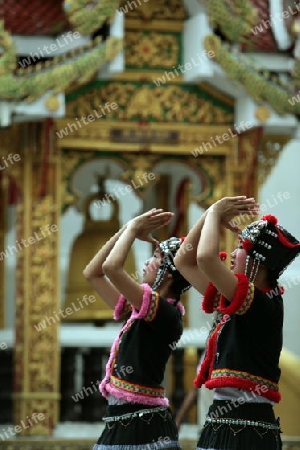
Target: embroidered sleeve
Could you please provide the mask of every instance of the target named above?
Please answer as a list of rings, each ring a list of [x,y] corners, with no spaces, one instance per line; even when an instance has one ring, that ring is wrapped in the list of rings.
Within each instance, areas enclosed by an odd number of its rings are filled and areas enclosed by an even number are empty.
[[[157,312],[159,307],[160,297],[158,293],[153,291],[152,291],[151,287],[147,284],[142,284],[144,290],[143,299],[141,307],[139,311],[135,310],[135,318],[138,318],[143,319],[148,322],[150,322],[154,320],[157,314]]]
[[[202,305],[202,310],[206,313],[210,314],[217,310],[218,305],[220,300],[220,293],[218,292],[216,287],[210,282],[207,288],[203,298]]]
[[[128,312],[132,310],[132,305],[127,301],[123,295],[122,294],[119,298],[117,303],[115,307],[114,314],[114,318],[115,320],[119,320],[122,316],[126,315]]]
[[[220,304],[218,308],[217,308],[221,313],[229,315],[235,314],[242,315],[246,313],[250,307],[254,299],[254,293],[255,289],[253,283],[249,282],[245,274],[234,274],[238,279],[238,285],[232,302],[228,306],[228,302],[222,294],[220,300]]]

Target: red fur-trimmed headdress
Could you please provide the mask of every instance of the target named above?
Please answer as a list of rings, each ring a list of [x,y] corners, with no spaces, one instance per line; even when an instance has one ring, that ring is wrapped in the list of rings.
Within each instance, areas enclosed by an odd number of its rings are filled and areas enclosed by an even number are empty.
[[[278,219],[272,215],[265,215],[259,220],[252,223],[245,228],[240,235],[241,247],[247,251],[247,255],[246,274],[250,256],[255,260],[251,271],[250,278],[251,282],[255,279],[259,265],[262,264],[272,271],[276,278],[280,276],[291,262],[300,254],[300,242],[286,230],[278,224]]]

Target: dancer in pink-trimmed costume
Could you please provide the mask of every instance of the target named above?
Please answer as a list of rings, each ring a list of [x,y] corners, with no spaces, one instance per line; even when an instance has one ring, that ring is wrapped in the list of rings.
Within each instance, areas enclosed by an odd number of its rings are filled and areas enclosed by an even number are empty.
[[[187,236],[184,245],[191,244],[195,249],[194,254],[181,252],[175,259],[175,264],[180,271],[197,290],[204,294],[202,308],[206,313],[221,312],[221,320],[212,331],[208,340],[206,352],[194,385],[199,388],[204,384],[208,388],[214,390],[214,400],[209,409],[197,446],[197,450],[278,450],[282,448],[279,422],[275,417],[273,407],[281,398],[278,386],[280,376],[279,359],[282,347],[283,308],[282,291],[278,284],[278,278],[292,261],[300,252],[300,242],[279,225],[276,216],[267,215],[249,225],[242,231],[235,226],[233,218],[239,214],[257,213],[258,206],[252,198],[240,197],[224,197],[212,205],[199,220]],[[237,249],[231,253],[231,268],[226,267],[219,259],[220,228],[224,226],[239,233],[239,244]]]
[[[106,243],[84,270],[84,275],[105,302],[114,309],[114,319],[119,320],[124,318],[125,323],[112,346],[105,377],[100,385],[100,391],[108,401],[106,416],[103,419],[106,425],[104,430],[93,450],[141,450],[180,449],[177,427],[169,408],[169,403],[162,385],[166,365],[172,351],[173,344],[179,340],[183,331],[182,316],[185,310],[179,300],[182,293],[189,289],[190,285],[174,266],[173,260],[184,239],[173,237],[159,244],[151,235],[152,231],[168,224],[174,215],[162,210],[154,209],[133,219]],[[157,246],[153,255],[145,264],[142,284],[137,283],[124,269],[125,260],[135,239],[152,242]]]

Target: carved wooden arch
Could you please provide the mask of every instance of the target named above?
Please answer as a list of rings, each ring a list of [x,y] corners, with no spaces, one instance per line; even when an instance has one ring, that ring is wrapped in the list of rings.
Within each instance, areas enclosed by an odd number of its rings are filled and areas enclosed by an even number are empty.
[[[163,161],[168,161],[170,164],[177,163],[192,169],[199,178],[204,189],[197,195],[193,196],[191,200],[200,206],[206,208],[222,195],[230,195],[230,187],[228,183],[226,185],[226,162],[224,155],[217,155],[210,157],[202,157],[201,160],[197,160],[193,157],[182,155],[174,156],[167,154],[158,154],[139,155],[128,152],[112,152],[82,151],[69,149],[61,151],[61,174],[62,212],[65,212],[70,206],[74,206],[78,201],[78,193],[74,192],[71,182],[75,173],[83,166],[91,162],[101,161],[105,161],[105,163],[114,162],[118,164],[123,168],[123,172],[118,179],[126,183],[132,182],[137,188],[133,191],[138,197],[143,198],[148,189],[156,182],[150,182],[143,185],[140,184],[141,175],[146,172],[155,172],[157,166]]]

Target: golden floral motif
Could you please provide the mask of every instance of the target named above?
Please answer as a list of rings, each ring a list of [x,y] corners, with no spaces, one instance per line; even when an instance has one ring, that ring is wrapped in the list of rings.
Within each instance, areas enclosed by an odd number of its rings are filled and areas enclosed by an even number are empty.
[[[126,34],[126,47],[125,51],[126,59],[126,65],[131,66],[142,67],[147,66],[153,68],[170,68],[179,63],[180,51],[178,38],[173,35],[169,35],[165,33],[161,34],[156,32],[144,32],[128,31]]]
[[[18,207],[17,222],[17,234],[18,242],[27,241],[26,248],[19,249],[17,260],[17,277],[18,281],[17,300],[17,314],[16,325],[18,332],[16,343],[16,370],[18,381],[16,388],[15,407],[15,419],[18,424],[26,415],[30,417],[33,412],[45,412],[45,420],[40,421],[37,425],[23,430],[21,434],[30,435],[50,435],[53,427],[57,420],[58,394],[58,378],[59,362],[57,324],[53,323],[45,328],[41,326],[47,315],[51,315],[56,307],[58,297],[57,286],[58,244],[57,228],[51,229],[52,224],[58,226],[58,209],[56,203],[55,190],[52,195],[32,203],[31,207],[27,206],[32,200],[23,204]],[[44,401],[48,409],[42,408]],[[26,268],[30,263],[30,273]],[[35,239],[30,243],[29,238]],[[51,396],[51,400],[45,400]]]
[[[131,1],[132,7],[130,7],[128,0],[123,0],[121,3],[121,8],[123,7],[126,13],[126,17],[130,18],[152,20],[156,19],[159,20],[175,20],[180,21],[184,20],[188,17],[185,12],[183,2],[180,0],[157,0],[153,1],[143,0],[139,0]],[[138,7],[133,7],[135,3]]]
[[[158,122],[174,123],[209,124],[232,124],[234,118],[232,113],[225,110],[203,98],[199,88],[199,92],[191,92],[182,86],[173,85],[169,85],[157,87],[147,84],[139,85],[132,83],[119,83],[113,82],[98,89],[94,89],[85,94],[81,97],[67,104],[67,111],[68,117],[77,117],[85,116],[99,106],[105,104],[108,98],[113,102],[117,103],[118,108],[110,113],[109,118],[110,121],[123,121],[142,120],[147,121],[154,120]],[[90,136],[90,132],[86,126],[87,136]],[[82,135],[82,130],[79,130],[79,134]]]
[[[158,160],[158,157],[151,155],[127,155],[126,159],[128,163],[128,170],[124,171],[121,177],[121,180],[132,185],[134,189],[134,191],[138,196],[142,196],[148,189],[158,182],[159,177],[156,173],[153,178],[148,176],[153,172],[153,168],[155,164]]]
[[[226,168],[224,157],[205,157],[207,158],[198,159],[196,163],[194,161],[192,164],[197,167],[200,173],[202,174],[203,188],[202,192],[198,195],[194,196],[192,200],[200,206],[204,208],[208,207],[220,198],[224,197],[226,194],[227,185],[226,180]]]

